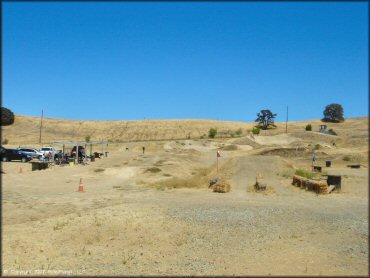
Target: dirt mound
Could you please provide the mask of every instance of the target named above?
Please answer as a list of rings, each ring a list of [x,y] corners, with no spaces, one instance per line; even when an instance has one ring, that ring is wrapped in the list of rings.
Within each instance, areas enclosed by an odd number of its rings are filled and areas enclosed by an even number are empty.
[[[250,146],[254,148],[259,148],[261,145],[256,142],[253,138],[252,136],[246,136],[244,137],[231,139],[227,141],[230,143],[240,145],[246,145]]]
[[[292,136],[285,134],[278,134],[280,135],[265,136],[257,135],[259,136],[254,136],[254,141],[261,145],[288,145],[292,143],[297,141],[301,141],[302,139]]]
[[[304,155],[311,154],[311,152],[309,148],[305,147],[289,148],[284,148],[279,147],[275,148],[271,148],[262,150],[258,152],[258,155],[268,155],[279,156],[288,158],[300,156]]]

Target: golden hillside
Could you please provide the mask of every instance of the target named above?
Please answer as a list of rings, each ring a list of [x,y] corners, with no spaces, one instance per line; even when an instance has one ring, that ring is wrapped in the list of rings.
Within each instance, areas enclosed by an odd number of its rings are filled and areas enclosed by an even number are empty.
[[[111,142],[143,141],[150,140],[183,139],[189,138],[194,139],[198,139],[202,136],[206,137],[210,128],[217,128],[220,136],[224,135],[228,137],[237,130],[241,128],[244,136],[256,124],[254,123],[221,121],[197,119],[165,120],[119,120],[113,121],[67,120],[63,119],[43,118],[42,141],[45,144],[59,140],[73,141],[74,140],[85,140],[85,137],[89,135],[92,140],[107,140]],[[16,115],[14,125],[2,127],[2,140],[7,139],[10,145],[27,144],[38,144],[39,140],[40,124],[40,118],[28,116]],[[365,143],[368,139],[368,126],[367,117],[348,119],[343,123],[337,124],[328,124],[329,128],[333,128],[343,138],[354,140],[358,138]],[[298,122],[289,122],[289,133],[303,131],[306,124],[311,123],[314,131],[317,131],[321,123],[319,119],[310,121]],[[277,129],[262,132],[267,135],[274,134],[285,133],[285,123],[277,123]]]

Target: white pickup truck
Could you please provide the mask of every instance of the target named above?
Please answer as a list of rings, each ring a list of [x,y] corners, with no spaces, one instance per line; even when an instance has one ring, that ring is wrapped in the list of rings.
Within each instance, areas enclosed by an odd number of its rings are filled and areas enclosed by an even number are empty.
[[[56,151],[53,147],[49,146],[45,146],[47,147],[42,147],[40,150],[41,153],[43,154],[44,158],[47,158],[49,153],[51,153],[51,158],[53,161],[56,153]]]

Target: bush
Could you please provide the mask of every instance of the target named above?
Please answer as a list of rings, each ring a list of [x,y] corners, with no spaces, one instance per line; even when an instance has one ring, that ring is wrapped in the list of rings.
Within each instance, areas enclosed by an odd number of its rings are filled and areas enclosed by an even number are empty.
[[[88,134],[85,138],[86,143],[87,142],[90,142],[91,138],[90,134],[89,136]]]
[[[242,135],[242,130],[240,127],[239,129],[235,131],[235,134],[238,136]]]
[[[3,126],[12,125],[14,122],[14,113],[10,110],[4,107],[1,107],[1,126]]]
[[[309,171],[301,169],[297,169],[295,172],[295,176],[296,175],[310,179],[312,179],[313,175],[313,173]]]
[[[209,133],[209,138],[215,138],[215,137],[217,133],[217,129],[215,128],[210,128]]]
[[[252,132],[253,134],[258,135],[260,132],[260,128],[258,127],[254,127],[252,130]]]
[[[343,157],[343,161],[350,161],[351,159],[348,155]]]
[[[312,126],[313,125],[309,124],[307,126],[306,124],[305,130],[308,131],[312,131]]]
[[[2,142],[2,144],[6,145],[7,143],[8,145],[8,139],[4,139]]]
[[[314,148],[315,150],[319,150],[320,148],[320,144],[316,144]]]

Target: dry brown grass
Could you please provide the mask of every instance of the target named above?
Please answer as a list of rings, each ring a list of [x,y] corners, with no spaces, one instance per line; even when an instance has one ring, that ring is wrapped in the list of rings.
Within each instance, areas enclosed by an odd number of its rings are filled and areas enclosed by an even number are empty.
[[[222,150],[227,151],[239,150],[237,149],[239,148],[235,145],[228,145],[224,147],[222,147]]]
[[[195,169],[194,175],[188,178],[181,178],[175,177],[162,181],[157,182],[150,185],[152,187],[154,187],[161,190],[165,188],[204,188],[208,187],[209,177],[210,179],[209,175],[212,171],[208,168],[200,168],[196,170]]]

